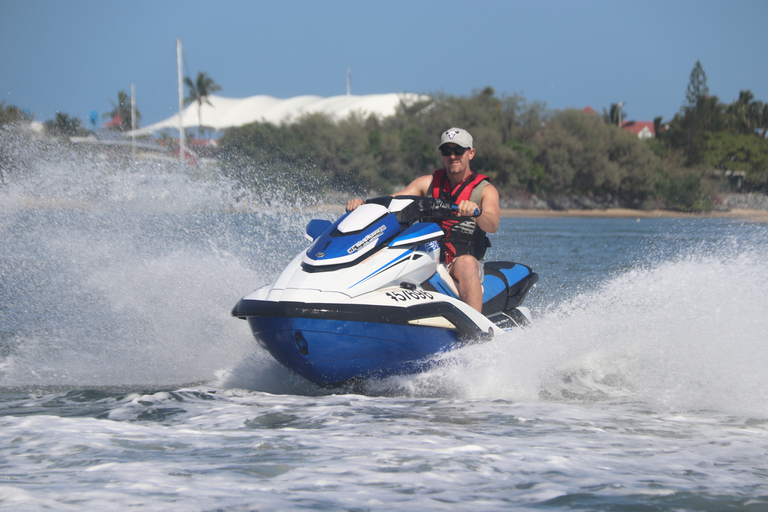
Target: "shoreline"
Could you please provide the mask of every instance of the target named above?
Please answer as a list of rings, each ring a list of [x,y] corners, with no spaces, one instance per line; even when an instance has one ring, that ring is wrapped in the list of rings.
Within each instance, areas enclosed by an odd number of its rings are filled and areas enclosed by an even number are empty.
[[[638,219],[647,218],[719,218],[748,220],[758,222],[768,222],[768,210],[734,209],[727,211],[719,211],[695,213],[681,212],[666,210],[637,210],[625,208],[610,208],[608,209],[593,209],[583,210],[579,209],[557,210],[511,209],[501,209],[501,216],[513,218],[533,217],[544,218],[578,217],[585,218],[634,218]]]
[[[637,219],[664,218],[712,218],[737,219],[755,222],[768,222],[768,210],[754,209],[733,209],[726,211],[698,212],[681,212],[669,210],[638,210],[627,208],[586,209],[569,209],[563,210],[541,209],[519,209],[501,208],[500,213],[501,217],[510,218],[563,218],[567,217],[582,218],[633,218]],[[38,199],[22,199],[14,204],[17,208],[35,210],[44,209],[84,210],[89,206],[82,201],[64,201],[53,199],[44,200]],[[342,213],[344,206],[340,204],[315,205],[314,211]],[[4,205],[0,204],[0,211],[4,210]]]

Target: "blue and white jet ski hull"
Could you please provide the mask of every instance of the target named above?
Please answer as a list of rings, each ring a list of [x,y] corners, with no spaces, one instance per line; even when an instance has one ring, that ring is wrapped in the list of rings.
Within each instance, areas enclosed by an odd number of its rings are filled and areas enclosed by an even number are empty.
[[[422,326],[418,327],[380,322],[349,320],[345,321],[290,317],[249,317],[248,322],[254,335],[279,363],[312,382],[322,385],[332,385],[358,378],[386,377],[391,375],[416,373],[424,369],[433,355],[456,348],[459,342],[455,333],[442,328]]]
[[[529,267],[514,263],[487,263],[486,270],[483,314],[457,299],[454,285],[439,263],[441,229],[434,222],[403,223],[402,205],[393,201],[385,207],[377,204],[364,205],[332,224],[327,221],[312,221],[308,226],[308,237],[315,242],[292,261],[273,284],[259,289],[239,301],[232,312],[233,316],[246,319],[257,341],[281,364],[316,384],[335,385],[350,380],[418,372],[428,366],[433,356],[472,341],[487,339],[502,331],[529,323],[531,313],[519,304],[538,278]]]

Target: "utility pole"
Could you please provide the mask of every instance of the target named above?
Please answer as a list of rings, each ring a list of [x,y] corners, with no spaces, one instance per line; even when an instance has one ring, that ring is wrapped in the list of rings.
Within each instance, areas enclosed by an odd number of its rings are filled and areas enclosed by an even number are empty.
[[[135,164],[136,158],[136,111],[135,88],[135,84],[131,83],[131,127],[132,149],[132,159]]]
[[[180,163],[183,164],[184,160],[185,146],[184,139],[184,131],[182,118],[183,102],[183,84],[182,61],[182,45],[181,40],[177,38],[177,61],[178,77],[179,123],[179,155]]]
[[[620,102],[617,104],[618,112],[618,126],[621,127],[622,125],[622,109],[624,105],[624,102]]]

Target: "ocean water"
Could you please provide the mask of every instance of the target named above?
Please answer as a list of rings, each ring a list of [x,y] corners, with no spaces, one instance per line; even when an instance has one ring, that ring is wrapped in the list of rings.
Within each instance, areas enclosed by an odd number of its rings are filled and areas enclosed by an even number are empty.
[[[281,367],[253,341],[246,323],[229,315],[238,298],[275,278],[282,267],[304,246],[303,227],[316,213],[284,191],[254,198],[208,173],[155,163],[127,167],[89,155],[69,158],[42,158],[24,177],[6,177],[0,188],[0,483],[0,509],[18,511],[57,510],[271,511],[290,510],[594,510],[609,511],[768,510],[768,225],[713,218],[669,219],[505,218],[486,258],[519,261],[532,266],[542,278],[526,300],[535,318],[533,327],[440,356],[431,371],[335,389],[317,388]]]

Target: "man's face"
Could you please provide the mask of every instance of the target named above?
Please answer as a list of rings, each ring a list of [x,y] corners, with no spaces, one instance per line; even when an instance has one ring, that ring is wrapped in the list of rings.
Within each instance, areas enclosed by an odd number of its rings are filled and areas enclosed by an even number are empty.
[[[448,143],[441,147],[441,152],[447,172],[451,174],[458,175],[462,174],[469,169],[469,163],[475,155],[475,148],[467,149],[463,148],[452,143]],[[458,148],[459,151],[464,150],[463,155],[457,155],[454,148]],[[449,151],[448,155],[444,154]]]

